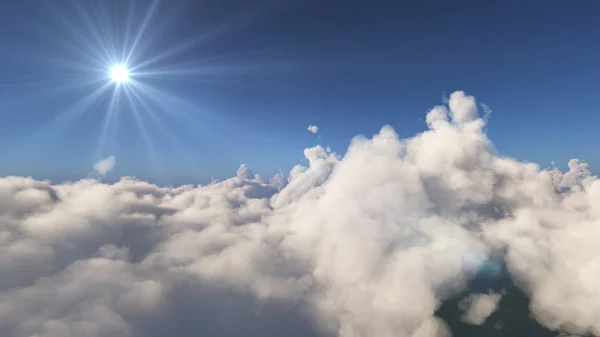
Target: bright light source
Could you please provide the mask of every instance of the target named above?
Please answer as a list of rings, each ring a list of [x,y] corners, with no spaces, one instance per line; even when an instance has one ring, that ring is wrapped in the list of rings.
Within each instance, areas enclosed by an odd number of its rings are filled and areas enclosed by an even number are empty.
[[[111,72],[111,76],[112,80],[118,83],[127,82],[129,79],[129,72],[125,66],[121,65],[116,65],[112,67]]]

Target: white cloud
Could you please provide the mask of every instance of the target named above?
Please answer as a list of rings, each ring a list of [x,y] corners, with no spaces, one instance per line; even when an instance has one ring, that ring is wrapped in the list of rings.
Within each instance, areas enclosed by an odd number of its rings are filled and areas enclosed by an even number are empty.
[[[113,170],[116,163],[116,159],[115,156],[110,156],[108,157],[100,160],[93,165],[94,170],[102,177],[106,176],[109,172]]]
[[[241,164],[237,171],[236,176],[241,179],[249,179],[252,174],[246,164]]]
[[[471,121],[477,117],[478,117],[478,111],[476,102],[474,97],[466,95],[463,91],[456,91],[451,94],[448,102],[451,114],[452,121],[459,124]]]
[[[243,164],[235,177],[203,186],[160,187],[128,177],[111,185],[91,179],[57,185],[21,177],[0,177],[0,336],[142,336],[187,335],[340,336],[419,337],[448,335],[447,326],[434,316],[441,300],[462,290],[491,252],[506,251],[506,265],[511,275],[532,298],[531,312],[543,325],[575,334],[600,334],[600,293],[597,286],[600,231],[600,183],[583,163],[572,160],[566,173],[498,156],[483,130],[485,123],[478,115],[475,99],[461,92],[450,94],[449,107],[436,107],[427,114],[428,131],[403,140],[388,125],[371,138],[355,137],[343,159],[319,146],[304,150],[308,167],[299,166],[267,183],[253,176]]]
[[[309,125],[307,129],[310,132],[314,134],[316,134],[318,131],[318,127],[315,125]]]
[[[462,319],[467,322],[474,325],[482,325],[493,312],[495,312],[503,294],[495,293],[489,293],[487,294],[472,294],[463,300],[459,305],[464,312]]]
[[[270,183],[279,190],[283,189],[287,184],[288,182],[288,180],[284,174],[280,171],[271,178]]]

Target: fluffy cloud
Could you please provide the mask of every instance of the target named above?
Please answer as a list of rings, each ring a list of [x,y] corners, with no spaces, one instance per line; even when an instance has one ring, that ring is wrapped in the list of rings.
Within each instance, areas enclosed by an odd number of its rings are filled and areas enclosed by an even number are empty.
[[[314,134],[316,134],[318,131],[318,127],[315,125],[309,125],[307,129],[310,132]]]
[[[486,320],[497,308],[502,296],[501,294],[493,293],[487,294],[473,294],[464,299],[459,305],[463,311],[465,311],[463,318],[464,321],[474,325],[480,325],[484,324]]]
[[[242,164],[238,169],[236,173],[236,176],[241,179],[248,179],[252,174],[250,170],[247,166],[246,164]]]
[[[304,150],[309,166],[295,166],[287,176],[280,173],[268,183],[251,174],[244,164],[235,177],[203,186],[160,187],[128,177],[109,185],[91,179],[56,185],[20,177],[0,178],[0,336],[126,336],[203,335],[391,337],[448,336],[446,324],[434,315],[442,301],[462,290],[492,253],[504,252],[506,266],[516,283],[532,297],[531,313],[546,327],[576,334],[600,334],[600,295],[596,281],[600,275],[598,243],[600,239],[600,184],[586,165],[576,160],[569,162],[569,171],[541,170],[538,166],[497,155],[484,130],[486,122],[479,116],[475,99],[459,91],[449,96],[448,105],[433,108],[427,115],[427,131],[403,140],[387,125],[371,138],[355,137],[343,159],[319,146]],[[479,315],[491,307],[472,302]]]
[[[106,175],[111,171],[113,170],[116,163],[116,159],[113,155],[108,157],[100,160],[93,165],[94,170],[101,176],[105,176]]]

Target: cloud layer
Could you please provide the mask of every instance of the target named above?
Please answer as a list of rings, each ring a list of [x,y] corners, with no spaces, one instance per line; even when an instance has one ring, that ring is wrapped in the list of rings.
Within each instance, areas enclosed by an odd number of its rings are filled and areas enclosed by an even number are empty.
[[[599,248],[600,236],[600,183],[582,162],[571,160],[568,172],[541,169],[536,165],[497,155],[484,132],[485,120],[480,118],[475,99],[462,92],[451,93],[447,106],[435,106],[426,116],[428,130],[411,138],[401,140],[389,125],[371,138],[355,137],[343,159],[319,146],[304,150],[309,166],[295,166],[288,175],[279,174],[268,183],[253,175],[244,164],[233,178],[203,186],[160,187],[128,177],[110,185],[91,179],[58,185],[22,177],[0,178],[0,335],[13,337],[124,336],[276,336],[413,337],[446,336],[450,333],[435,313],[441,301],[462,290],[491,254],[502,254],[513,280],[532,297],[531,312],[546,327],[577,334],[590,333],[600,336]]]

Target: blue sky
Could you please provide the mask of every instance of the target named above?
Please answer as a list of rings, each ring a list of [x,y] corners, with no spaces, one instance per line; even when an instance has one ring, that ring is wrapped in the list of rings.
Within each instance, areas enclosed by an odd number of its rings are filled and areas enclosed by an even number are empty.
[[[96,160],[115,154],[118,163],[110,176],[132,175],[164,183],[196,182],[232,176],[242,162],[254,171],[268,176],[302,162],[304,147],[321,144],[343,154],[351,138],[358,134],[371,135],[388,123],[404,138],[424,130],[425,111],[440,103],[443,94],[461,89],[493,109],[488,134],[502,154],[547,165],[554,160],[563,169],[573,156],[588,162],[598,173],[600,140],[597,131],[600,120],[597,104],[600,51],[599,1],[592,0],[570,1],[370,1],[219,1],[160,1],[135,50],[138,62],[174,49],[173,54],[152,64],[156,69],[168,69],[164,76],[140,77],[139,82],[156,88],[144,102],[156,116],[140,114],[145,134],[122,93],[102,146],[98,146],[112,88],[77,117],[48,124],[78,101],[108,81],[109,63],[96,62],[104,49],[120,54],[131,43],[150,5],[151,1],[54,1],[7,1],[0,12],[0,114],[0,175],[32,175],[41,179],[70,180],[87,176]],[[310,123],[320,127],[317,136],[305,130]],[[125,39],[128,24],[133,35]],[[83,83],[94,78],[96,84]]]

